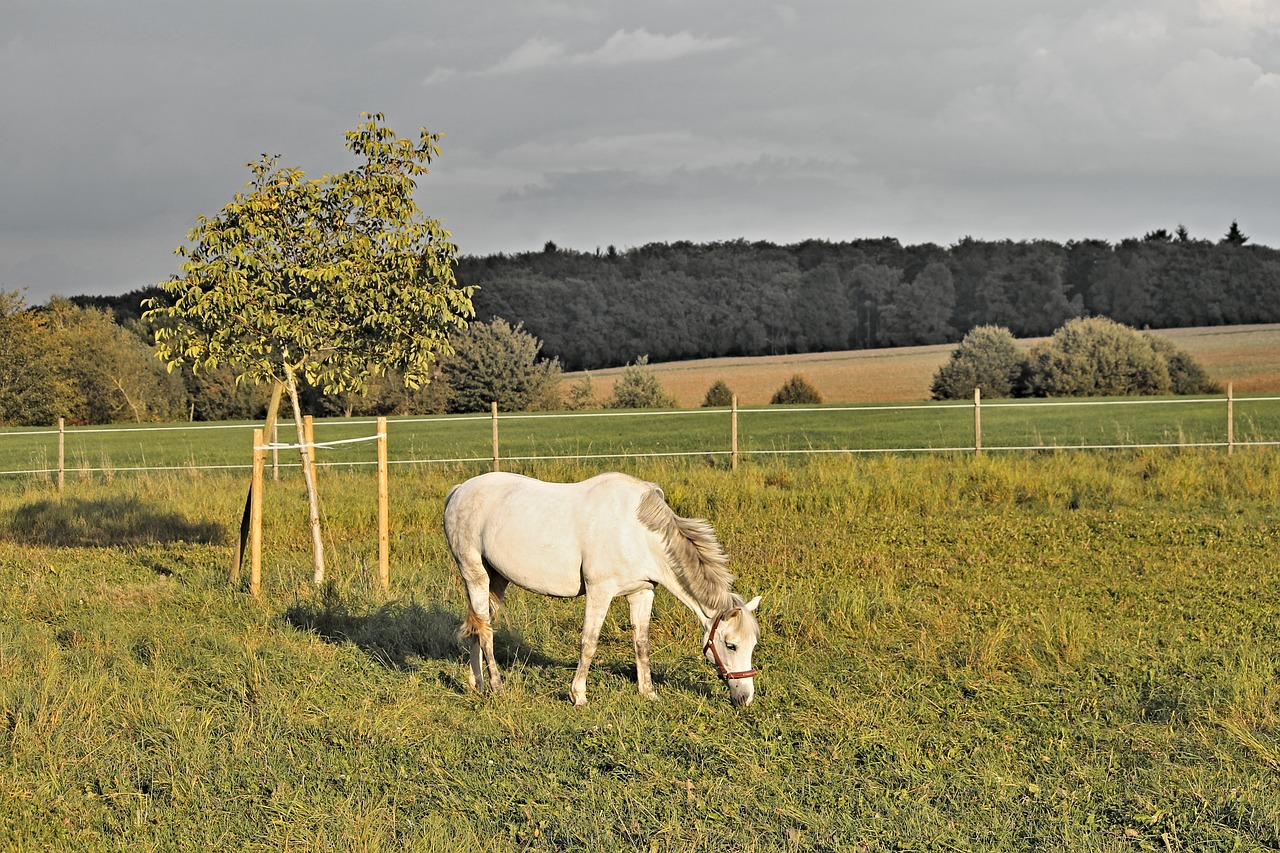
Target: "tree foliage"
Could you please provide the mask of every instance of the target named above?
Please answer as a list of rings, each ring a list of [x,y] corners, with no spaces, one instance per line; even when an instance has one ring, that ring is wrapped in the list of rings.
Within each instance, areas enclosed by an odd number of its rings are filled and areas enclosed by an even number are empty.
[[[1013,335],[1007,328],[987,325],[972,329],[952,352],[948,361],[935,373],[931,385],[933,399],[965,399],[972,396],[975,389],[980,389],[983,397],[1004,398],[1015,396],[1025,368],[1026,358],[1017,345]]]
[[[438,221],[424,217],[412,197],[416,181],[439,151],[439,136],[422,129],[417,141],[397,137],[379,114],[365,115],[366,121],[346,134],[346,148],[365,162],[353,170],[313,180],[267,156],[247,165],[254,179],[214,218],[201,217],[188,235],[191,246],[178,248],[183,275],[163,284],[168,298],[153,300],[146,318],[155,324],[159,355],[171,364],[186,364],[199,371],[227,364],[252,381],[289,381],[291,375],[301,376],[327,393],[361,390],[371,374],[396,370],[412,388],[426,380],[437,353],[448,352],[447,335],[471,314],[470,289],[456,285],[454,270],[457,248]]]
[[[502,411],[522,411],[532,408],[552,408],[561,373],[558,361],[538,358],[542,343],[518,325],[513,327],[501,318],[495,318],[491,323],[473,324],[451,336],[451,347],[455,352],[443,362],[440,377],[445,386],[450,410],[457,412],[488,411],[494,401]]]
[[[187,395],[178,376],[169,376],[142,338],[116,323],[106,311],[79,307],[58,297],[39,309],[28,309],[17,292],[0,293],[0,367],[0,423],[49,425],[61,417],[74,424],[176,420],[184,417]]]
[[[1029,366],[1028,392],[1030,396],[1107,396],[1168,394],[1173,388],[1167,363],[1147,338],[1130,328],[1107,318],[1094,317],[1072,320],[1059,329],[1047,340],[1033,346],[1028,356]]]
[[[60,369],[64,360],[55,350],[45,314],[28,309],[21,291],[0,291],[0,380],[0,424],[45,425],[55,423],[58,417],[66,415],[65,402],[71,395],[71,390],[63,385]]]
[[[481,287],[475,296],[478,313],[520,323],[544,342],[544,353],[559,358],[567,371],[620,366],[636,352],[648,352],[654,361],[741,356],[955,342],[968,330],[983,325],[1001,325],[1020,337],[1046,336],[1076,316],[1108,316],[1136,328],[1280,322],[1280,250],[1258,245],[1196,239],[1180,226],[1171,240],[1165,228],[1148,232],[1153,239],[1018,242],[964,239],[948,247],[927,244],[904,246],[890,238],[841,242],[807,241],[786,246],[747,241],[652,244],[610,254],[557,250],[460,259],[459,281]]]
[[[638,358],[634,363],[627,366],[613,388],[611,396],[606,403],[606,407],[615,409],[628,408],[674,408],[677,404],[676,398],[664,389],[649,363],[647,354]]]
[[[819,404],[823,402],[821,395],[815,387],[801,374],[795,374],[786,381],[773,395],[770,401],[771,404]]]
[[[1178,395],[1190,395],[1220,393],[1222,388],[1211,379],[1201,365],[1196,362],[1192,356],[1168,338],[1147,331],[1143,336],[1159,356],[1164,360],[1170,377],[1171,393]]]

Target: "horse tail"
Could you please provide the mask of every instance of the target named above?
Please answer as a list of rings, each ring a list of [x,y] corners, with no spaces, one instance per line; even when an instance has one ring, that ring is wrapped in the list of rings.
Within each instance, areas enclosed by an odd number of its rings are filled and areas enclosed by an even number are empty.
[[[721,546],[710,523],[706,519],[680,517],[666,503],[661,489],[654,486],[643,495],[636,516],[642,524],[662,537],[672,569],[696,600],[707,609],[716,612],[727,610],[733,603],[730,587],[735,577],[727,569],[728,559]]]
[[[464,642],[471,637],[477,637],[483,645],[490,642],[493,634],[492,617],[496,616],[501,604],[501,600],[496,594],[490,593],[489,600],[491,619],[483,619],[468,605],[467,613],[457,631],[457,637],[460,642]]]

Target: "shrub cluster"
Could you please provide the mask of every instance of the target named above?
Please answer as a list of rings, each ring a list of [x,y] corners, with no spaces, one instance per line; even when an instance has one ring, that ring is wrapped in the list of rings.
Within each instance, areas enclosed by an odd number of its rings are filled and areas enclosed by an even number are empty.
[[[1009,329],[995,326],[979,326],[968,333],[934,377],[930,388],[935,399],[964,399],[978,388],[984,397],[1116,396],[1214,393],[1220,390],[1193,358],[1166,338],[1138,331],[1104,317],[1070,319],[1049,338],[1022,352]]]
[[[817,389],[801,374],[795,374],[775,392],[770,401],[771,404],[813,405],[822,403],[823,399]]]

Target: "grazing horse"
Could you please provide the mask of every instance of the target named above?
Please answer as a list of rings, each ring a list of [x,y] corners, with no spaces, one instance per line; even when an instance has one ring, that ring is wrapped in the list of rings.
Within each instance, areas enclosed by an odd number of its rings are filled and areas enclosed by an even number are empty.
[[[574,705],[586,704],[587,671],[596,650],[601,627],[613,597],[626,596],[630,606],[639,693],[654,697],[649,664],[649,623],[655,588],[662,585],[695,614],[703,628],[703,653],[728,686],[734,704],[748,706],[754,698],[752,655],[761,630],[754,614],[761,597],[747,602],[729,590],[734,577],[726,570],[727,559],[708,521],[679,517],[668,507],[659,486],[619,473],[605,473],[576,484],[548,483],[513,473],[492,472],[468,480],[449,491],[444,510],[444,532],[468,593],[468,613],[458,634],[470,638],[469,684],[483,689],[485,660],[493,690],[501,690],[501,677],[494,657],[492,619],[509,583],[534,592],[557,597],[586,597],[580,657],[569,693]]]

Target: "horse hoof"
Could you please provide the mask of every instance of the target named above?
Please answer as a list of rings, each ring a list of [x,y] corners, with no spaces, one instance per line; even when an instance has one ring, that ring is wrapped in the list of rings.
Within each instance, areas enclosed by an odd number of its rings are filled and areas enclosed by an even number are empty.
[[[571,699],[574,706],[579,707],[584,707],[587,703],[587,699],[585,695],[580,696],[571,696]]]

